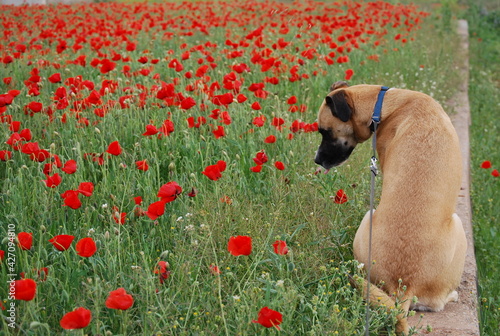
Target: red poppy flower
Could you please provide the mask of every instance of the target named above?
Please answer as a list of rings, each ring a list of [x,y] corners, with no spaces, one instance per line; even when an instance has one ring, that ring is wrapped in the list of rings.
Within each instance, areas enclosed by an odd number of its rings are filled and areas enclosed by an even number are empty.
[[[112,216],[115,222],[115,223],[123,225],[125,223],[126,219],[126,212],[121,212],[121,213],[117,210]]]
[[[79,184],[79,186],[77,192],[87,197],[89,197],[92,195],[94,188],[94,186],[92,182],[83,182]]]
[[[251,106],[252,109],[255,110],[261,110],[261,106],[259,102],[254,102]]]
[[[2,262],[5,258],[5,251],[1,250],[0,251],[0,262]]]
[[[210,179],[215,181],[222,177],[221,172],[225,171],[225,161],[220,160],[217,164],[207,166],[204,171],[201,172]]]
[[[110,143],[106,152],[111,154],[117,156],[121,154],[122,150],[118,141],[113,141],[115,142]]]
[[[488,169],[492,167],[491,162],[489,161],[483,161],[481,165],[481,168],[486,169]]]
[[[20,232],[17,237],[18,241],[18,245],[21,249],[22,250],[30,250],[32,246],[33,236],[32,238],[32,233],[22,232]]]
[[[87,238],[83,238],[78,241],[75,248],[78,255],[82,257],[90,257],[94,255],[97,250],[96,244],[95,244],[94,240],[90,237],[85,237]]]
[[[27,128],[22,130],[19,133],[20,138],[26,141],[30,141],[32,138],[32,134],[30,129]]]
[[[143,200],[141,196],[138,196],[134,197],[134,202],[136,205],[140,205],[141,204]]]
[[[55,174],[51,176],[47,176],[47,179],[41,181],[45,182],[46,186],[50,188],[54,188],[60,184],[62,180],[62,177],[57,173],[55,173]]]
[[[238,103],[242,103],[247,100],[247,97],[243,94],[238,94],[238,96],[236,98],[238,102]]]
[[[124,288],[119,288],[115,290],[110,292],[108,297],[106,300],[105,304],[107,308],[113,309],[126,310],[130,308],[133,304],[134,300],[132,296],[126,292]]]
[[[91,311],[82,307],[80,307],[71,312],[64,315],[60,321],[60,326],[64,329],[69,329],[67,330],[76,329],[80,329],[84,328],[89,325],[92,317],[91,315]]]
[[[341,188],[340,190],[338,190],[334,199],[335,203],[340,204],[342,204],[348,201],[348,197],[347,196]]]
[[[499,177],[500,175],[499,171],[496,169],[494,169],[491,173],[491,175],[495,177]]]
[[[176,199],[178,195],[182,194],[182,188],[174,181],[167,183],[160,187],[157,197],[160,197],[162,201],[166,203],[170,202]]]
[[[165,119],[162,125],[158,130],[159,133],[160,131],[163,135],[168,136],[170,135],[170,133],[174,132],[175,129],[174,124],[172,121],[167,119],[166,121]]]
[[[21,122],[19,121],[12,121],[9,126],[9,131],[16,132],[18,132],[20,128],[21,124]]]
[[[180,105],[181,109],[187,110],[191,108],[196,105],[196,103],[194,99],[190,97],[189,97],[182,100]]]
[[[163,215],[165,211],[165,208],[166,202],[162,200],[160,200],[149,205],[147,212],[146,210],[146,215],[152,220],[156,220],[158,217]]]
[[[67,174],[72,174],[76,172],[77,168],[77,162],[74,160],[68,160],[61,169],[61,170]]]
[[[350,80],[352,77],[354,73],[355,72],[351,69],[347,69],[345,72],[345,80]]]
[[[265,138],[264,142],[267,143],[272,144],[270,143],[275,143],[276,141],[276,137],[273,135],[269,135],[269,136]]]
[[[284,123],[285,122],[283,118],[280,118],[274,117],[272,121],[272,126],[273,126],[279,130],[281,130],[281,128]]]
[[[230,237],[228,244],[228,250],[232,255],[237,256],[243,255],[247,256],[251,254],[252,250],[252,238],[248,236],[238,236],[234,237]]]
[[[232,103],[234,98],[232,93],[230,92],[220,95],[215,95],[212,100],[213,103],[218,106],[227,106]]]
[[[217,140],[218,139],[221,137],[224,137],[225,135],[225,131],[223,126],[218,126],[217,129],[213,130],[212,132]]]
[[[168,271],[169,263],[164,261],[159,261],[156,267],[155,266],[154,274],[158,274],[159,276],[160,283],[163,284],[163,282],[170,276],[170,272],[169,269]]]
[[[258,315],[258,319],[251,322],[256,323],[258,323],[267,328],[275,327],[279,330],[280,328],[277,326],[282,323],[283,317],[282,319],[282,314],[277,311],[268,308],[268,307],[264,307],[259,311]]]
[[[20,280],[16,280],[14,286],[14,298],[18,300],[29,301],[30,301],[34,298],[36,294],[36,290],[37,286],[35,281],[32,279],[22,279]]]
[[[289,250],[285,241],[281,240],[277,240],[272,244],[275,253],[281,255],[286,255],[289,251]]]
[[[227,165],[225,161],[221,160],[217,161],[216,165],[218,166],[220,171],[223,172],[225,171]]]
[[[275,165],[275,167],[279,170],[284,170],[285,168],[284,164],[280,161],[276,161],[274,165]]]
[[[13,101],[15,97],[9,94],[0,94],[0,107],[3,107],[12,104]]]
[[[266,118],[263,116],[259,116],[254,118],[252,123],[256,126],[258,127],[262,127],[264,125],[265,121]]]
[[[250,169],[252,172],[257,173],[261,172],[262,168],[262,165],[257,165],[255,166],[250,168]]]
[[[7,150],[0,150],[0,161],[6,161],[11,159],[12,157],[12,152]]]
[[[111,61],[107,59],[104,59],[100,61],[101,66],[100,71],[103,74],[105,74],[115,69],[116,67],[116,63]]]
[[[28,143],[24,143],[21,148],[21,152],[28,155],[34,154],[40,151],[40,149],[38,143],[39,142],[26,142]]]
[[[63,80],[61,80],[61,75],[60,73],[56,73],[48,77],[48,80],[52,83],[59,83]]]
[[[32,113],[36,113],[40,112],[43,108],[43,104],[39,102],[30,102],[27,106],[31,111]]]
[[[295,96],[291,96],[289,99],[288,97],[287,104],[292,105],[297,103],[297,97]]]
[[[16,133],[12,133],[8,140],[5,143],[12,147],[12,149],[16,150],[20,150],[22,147],[22,140],[20,134]]]
[[[147,171],[149,168],[149,164],[148,166],[147,160],[140,160],[142,161],[137,161],[135,162],[137,169],[144,171]]]
[[[261,165],[267,162],[268,160],[268,158],[264,151],[261,151],[257,153],[255,158],[253,158],[254,162],[258,165]]]
[[[142,135],[147,136],[154,135],[158,133],[160,131],[153,125],[149,124],[145,126],[146,130]]]
[[[50,239],[49,242],[52,243],[55,248],[60,251],[64,251],[68,249],[69,249],[70,246],[75,237],[71,235],[57,235]]]
[[[78,196],[79,192],[75,190],[68,190],[61,194],[61,196],[64,200],[64,202],[63,206],[67,206],[73,209],[77,209],[81,207],[82,204]]]

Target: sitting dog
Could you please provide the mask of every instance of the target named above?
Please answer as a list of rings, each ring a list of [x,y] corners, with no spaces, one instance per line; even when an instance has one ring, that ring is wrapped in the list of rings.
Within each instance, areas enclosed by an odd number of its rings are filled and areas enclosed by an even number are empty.
[[[380,122],[376,128],[376,148],[383,177],[382,191],[379,205],[373,215],[371,260],[368,260],[369,246],[370,212],[365,215],[356,233],[353,245],[355,258],[366,265],[372,263],[370,280],[371,284],[381,284],[383,291],[372,285],[370,287],[370,302],[374,304],[384,304],[388,307],[395,307],[395,298],[400,300],[403,313],[399,315],[395,332],[408,334],[409,329],[406,317],[409,309],[436,311],[443,310],[445,303],[458,300],[457,288],[463,271],[467,244],[464,230],[460,219],[454,212],[461,183],[462,163],[457,134],[448,116],[437,102],[423,93],[400,89],[389,89],[383,98]],[[357,144],[369,139],[373,132],[372,117],[381,87],[376,85],[358,85],[350,87],[344,82],[338,82],[331,86],[331,91],[319,109],[318,126],[322,139],[314,161],[328,170],[345,162]],[[418,299],[417,303],[411,302],[415,295]],[[365,281],[363,286],[369,286]]]

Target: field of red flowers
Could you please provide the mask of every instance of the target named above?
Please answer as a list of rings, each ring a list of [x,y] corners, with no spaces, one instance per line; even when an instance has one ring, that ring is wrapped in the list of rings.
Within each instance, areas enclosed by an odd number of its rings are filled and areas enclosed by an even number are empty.
[[[27,6],[0,6],[0,234],[2,329],[13,333],[37,335],[62,333],[64,329],[82,329],[92,335],[131,334],[227,335],[263,333],[269,327],[291,335],[312,331],[322,334],[357,334],[363,327],[361,298],[348,284],[345,272],[357,272],[356,264],[349,262],[349,236],[366,209],[366,193],[355,186],[365,181],[358,171],[326,176],[314,175],[313,155],[318,142],[316,112],[330,84],[340,79],[361,83],[376,78],[379,65],[412,44],[426,14],[413,5],[393,5],[385,2],[243,1],[223,2],[196,2]],[[392,329],[392,317],[383,310],[372,314],[374,332]],[[419,63],[411,72],[426,71]]]

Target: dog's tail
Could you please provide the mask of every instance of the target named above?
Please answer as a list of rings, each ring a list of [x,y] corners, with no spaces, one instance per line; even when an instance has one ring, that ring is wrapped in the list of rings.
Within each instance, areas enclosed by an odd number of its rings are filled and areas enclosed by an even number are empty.
[[[386,308],[388,313],[397,308],[400,310],[397,316],[396,331],[396,335],[408,335],[409,331],[409,325],[408,327],[407,317],[411,302],[411,294],[407,291],[404,293],[400,307],[396,307],[396,301],[381,289],[368,282],[367,280],[361,277],[349,275],[349,280],[352,286],[359,289],[365,296],[369,288],[369,304],[373,306],[382,306]]]

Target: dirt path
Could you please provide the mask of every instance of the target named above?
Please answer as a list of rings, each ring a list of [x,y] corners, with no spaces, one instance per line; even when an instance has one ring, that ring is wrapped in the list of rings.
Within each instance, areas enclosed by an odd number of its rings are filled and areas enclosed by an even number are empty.
[[[463,178],[461,191],[457,204],[457,213],[462,220],[467,237],[468,245],[465,268],[461,283],[458,289],[459,297],[458,302],[447,304],[444,311],[433,313],[424,313],[422,320],[420,311],[409,319],[411,326],[422,326],[420,335],[445,336],[480,336],[477,313],[477,287],[476,266],[471,218],[471,208],[469,192],[470,180],[470,174],[469,170],[470,164],[469,137],[470,114],[468,96],[468,81],[469,75],[468,52],[468,26],[466,21],[460,20],[457,28],[461,39],[460,51],[463,62],[460,66],[463,80],[458,93],[452,100],[451,104],[457,113],[451,118],[459,136],[463,162]],[[426,330],[429,325],[432,331]]]

